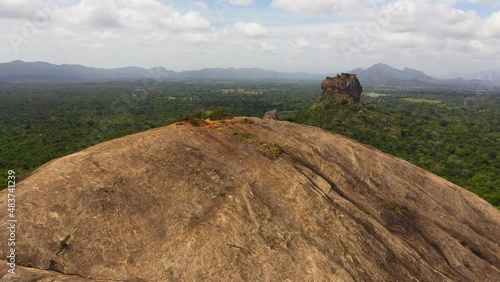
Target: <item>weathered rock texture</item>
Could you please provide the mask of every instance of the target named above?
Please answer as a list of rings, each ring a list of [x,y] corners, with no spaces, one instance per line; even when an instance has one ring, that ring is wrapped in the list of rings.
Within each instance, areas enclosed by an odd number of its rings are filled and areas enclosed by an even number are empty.
[[[268,111],[264,114],[263,119],[278,120],[279,120],[278,111],[276,110],[272,110]]]
[[[50,269],[70,275],[66,281],[78,281],[74,277],[122,281],[500,281],[500,211],[470,192],[407,162],[382,153],[343,137],[315,128],[291,123],[257,119],[235,119],[199,128],[187,125],[173,125],[109,141],[44,165],[17,185],[17,254],[19,259],[35,268]],[[33,281],[37,277],[48,277],[47,272],[21,269],[19,281]],[[0,238],[8,238],[5,213],[0,214]],[[6,191],[0,191],[0,207],[6,207]],[[282,150],[270,157],[272,144],[278,144]],[[6,263],[0,265],[0,277],[7,272]],[[6,257],[6,244],[2,244],[0,255]],[[69,237],[67,245],[61,249],[61,241]],[[62,275],[51,271],[53,279]]]
[[[362,87],[360,83],[355,74],[343,74],[332,78],[328,78],[323,81],[321,85],[322,93],[320,99],[320,101],[328,96],[332,96],[335,100],[339,101],[343,99],[357,104],[360,100],[362,91]]]

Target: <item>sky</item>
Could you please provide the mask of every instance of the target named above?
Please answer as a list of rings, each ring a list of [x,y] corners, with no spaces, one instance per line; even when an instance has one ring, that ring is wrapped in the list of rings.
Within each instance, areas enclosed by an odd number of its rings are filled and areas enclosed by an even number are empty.
[[[0,63],[15,60],[42,61],[58,64],[79,64],[95,67],[109,68],[129,66],[149,67],[162,66],[175,71],[220,67],[251,68],[255,67],[279,71],[329,73],[352,70],[359,67],[365,68],[380,62],[399,68],[409,67],[440,77],[448,77],[457,74],[496,69],[500,68],[500,0],[267,0],[116,0],[0,0]]]

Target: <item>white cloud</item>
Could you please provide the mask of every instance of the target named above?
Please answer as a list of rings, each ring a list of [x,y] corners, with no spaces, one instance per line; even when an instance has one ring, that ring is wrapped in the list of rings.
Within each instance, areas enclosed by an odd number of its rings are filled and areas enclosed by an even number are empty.
[[[437,39],[449,37],[460,38],[468,38],[476,36],[478,28],[481,23],[481,19],[476,12],[470,11],[466,12],[455,8],[449,5],[440,3],[434,3],[427,0],[401,0],[393,2],[398,7],[388,14],[389,21],[387,25],[382,27],[384,30],[388,30],[396,32],[424,32],[429,34]],[[376,10],[373,12],[379,12],[382,10]],[[382,9],[389,9],[389,6]]]
[[[96,32],[92,32],[92,36],[100,40],[117,40],[121,39],[121,36],[118,34],[111,31],[94,31]]]
[[[163,28],[180,31],[193,29],[196,30],[202,29],[206,30],[210,28],[210,23],[197,12],[189,12],[182,14],[171,7],[154,0],[124,0],[120,1],[102,0],[82,0],[78,4],[65,10],[65,20],[70,23],[102,28],[130,28],[154,30]]]
[[[496,7],[500,7],[500,2],[497,1],[499,0],[470,0],[468,1],[464,1],[467,2],[477,4],[483,5],[485,6]]]
[[[183,36],[191,43],[199,45],[203,44],[207,44],[216,42],[218,38],[218,34],[216,33],[185,33]]]
[[[264,51],[274,51],[278,48],[275,45],[264,42],[262,43],[260,43],[261,50]]]
[[[305,49],[310,47],[310,42],[305,38],[301,37],[299,38],[295,38],[293,41],[293,46],[296,48],[301,49]]]
[[[128,65],[162,65],[175,70],[220,66],[246,67],[253,66],[280,70],[321,72],[332,68],[331,62],[335,62],[335,68],[348,70],[382,61],[398,67],[406,66],[429,71],[458,68],[466,60],[469,68],[476,62],[476,69],[489,64],[498,64],[500,59],[500,10],[491,7],[489,13],[474,11],[461,11],[459,4],[479,5],[478,1],[484,4],[498,3],[487,0],[308,0],[273,0],[270,7],[248,8],[234,7],[253,4],[257,1],[205,0],[175,1],[151,0],[64,0],[0,0],[0,62],[16,59],[49,61],[56,63],[77,63],[104,67]],[[40,4],[57,1],[62,3],[52,15],[49,24],[29,30],[29,23]],[[12,32],[26,39],[15,54],[9,46]],[[342,46],[353,52],[349,61],[341,50]],[[94,48],[93,52],[85,52],[89,47]],[[25,31],[33,31],[25,36]]]
[[[75,24],[79,24],[98,27],[117,27],[122,25],[121,21],[122,21],[119,8],[115,1],[107,0],[103,0],[99,1],[95,0],[82,0],[78,5],[68,8],[65,14],[65,19],[69,22]]]
[[[158,32],[154,31],[149,33],[144,36],[144,40],[149,42],[154,41],[164,41],[168,39],[170,35],[164,32]]]
[[[191,5],[197,8],[202,9],[208,9],[209,7],[207,3],[202,1],[193,1],[195,2],[191,2]]]
[[[231,5],[237,5],[244,6],[253,4],[253,0],[221,0],[221,2],[225,2]]]
[[[485,22],[482,31],[482,35],[483,35],[487,37],[500,37],[500,11],[493,13]]]
[[[306,1],[300,0],[272,0],[271,5],[273,7],[300,13],[320,13],[320,14],[336,12],[345,12],[358,10],[358,13],[362,8],[362,3],[358,0],[341,1],[337,0],[310,0]]]
[[[391,47],[395,47],[407,49],[420,48],[418,49],[425,48],[432,48],[437,46],[432,46],[433,42],[432,38],[427,35],[428,34],[423,33],[405,32],[393,33],[387,32],[389,33],[383,33],[381,37],[383,42]]]
[[[54,34],[52,35],[56,38],[60,38],[67,39],[72,37],[76,34],[73,31],[67,28],[59,26],[56,26],[53,30]]]
[[[258,23],[253,22],[249,23],[241,22],[236,22],[232,27],[233,30],[238,33],[243,34],[249,37],[255,38],[256,37],[263,37],[267,35],[268,33],[267,29]]]
[[[27,17],[31,18],[36,11],[38,9],[42,7],[43,9],[42,0],[0,0],[0,18],[22,18]]]
[[[161,18],[160,22],[164,27],[175,30],[191,30],[195,29],[202,30],[206,30],[210,28],[210,23],[204,19],[196,12],[189,12],[183,15],[177,12],[173,12],[169,17]]]

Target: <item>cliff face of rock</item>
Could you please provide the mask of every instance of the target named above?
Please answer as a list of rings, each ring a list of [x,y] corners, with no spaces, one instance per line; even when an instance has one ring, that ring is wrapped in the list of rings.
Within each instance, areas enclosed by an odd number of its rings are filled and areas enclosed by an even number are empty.
[[[328,96],[332,96],[335,100],[339,101],[343,99],[347,100],[353,103],[359,103],[361,96],[362,91],[362,87],[356,75],[354,74],[342,74],[332,78],[330,77],[326,78],[321,84],[322,93],[320,99],[321,100]]]
[[[46,164],[17,185],[16,194],[16,241],[17,259],[33,269],[18,267],[15,281],[91,281],[366,281],[500,281],[500,211],[470,192],[407,162],[385,154],[343,137],[312,127],[285,122],[252,118],[237,118],[221,122],[209,122],[207,126],[173,125],[109,141]],[[7,212],[0,212],[0,238],[8,238]],[[0,207],[7,208],[7,191],[0,191]],[[5,243],[0,249],[0,256],[5,258],[8,252]],[[0,276],[7,274],[7,264],[0,264]]]
[[[278,111],[276,110],[272,110],[268,111],[264,114],[263,119],[278,120],[279,120]]]

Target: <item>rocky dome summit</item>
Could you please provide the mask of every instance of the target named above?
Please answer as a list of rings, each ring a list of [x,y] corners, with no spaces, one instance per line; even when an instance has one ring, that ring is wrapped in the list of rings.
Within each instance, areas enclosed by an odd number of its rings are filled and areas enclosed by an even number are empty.
[[[335,101],[347,100],[351,103],[360,103],[361,94],[363,89],[356,75],[347,73],[343,73],[333,77],[327,77],[321,84],[322,93],[320,99],[320,101],[329,96],[333,97]]]
[[[155,129],[109,141],[45,164],[17,185],[16,276],[9,275],[5,262],[0,269],[4,281],[312,281],[500,281],[500,211],[474,194],[408,162],[380,152],[349,139],[314,127],[267,119],[249,118],[235,118],[221,121],[208,121],[201,127],[186,122]],[[354,75],[334,80],[331,87],[354,95],[361,90]],[[8,238],[7,212],[0,214],[0,238]],[[0,206],[7,207],[7,190],[0,192]],[[5,258],[8,251],[4,243],[0,255]]]

